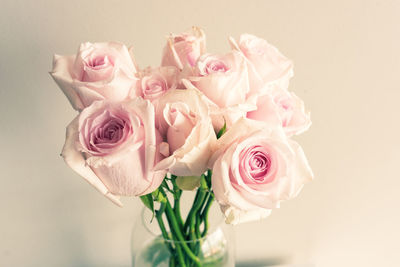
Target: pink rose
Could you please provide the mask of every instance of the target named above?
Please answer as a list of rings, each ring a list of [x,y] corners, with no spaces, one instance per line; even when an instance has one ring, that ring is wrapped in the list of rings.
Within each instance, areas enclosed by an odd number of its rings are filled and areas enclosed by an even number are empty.
[[[135,74],[137,71],[131,56],[125,45],[116,42],[102,43],[87,43],[82,43],[76,56],[63,56],[55,55],[53,62],[53,69],[50,73],[56,82],[70,101],[74,109],[81,110],[89,105],[94,101],[106,99],[114,101],[120,101],[126,99],[137,80]]]
[[[238,51],[234,51],[222,56],[206,54],[200,57],[193,72],[195,75],[189,78],[194,87],[201,91],[208,100],[208,104],[210,107],[214,125],[217,129],[221,127],[225,120],[229,126],[235,122],[238,118],[243,117],[250,108],[246,106],[246,96],[249,91],[249,85],[247,69],[245,59]]]
[[[198,92],[194,90],[182,90],[176,89],[168,92],[159,99],[156,110],[156,123],[161,134],[166,142],[162,144],[162,154],[169,156],[156,165],[156,169],[167,169],[173,174],[179,176],[199,176],[207,170],[207,163],[211,153],[212,147],[215,143],[216,137],[208,112],[208,107],[202,100]]]
[[[175,89],[177,87],[178,77],[178,72],[177,68],[170,66],[165,67],[161,67],[153,69],[149,68],[145,69],[140,75],[139,85],[137,88],[136,96],[140,96],[151,101],[153,101],[159,98],[169,90]]]
[[[225,214],[227,223],[235,224],[260,219],[268,216],[273,208],[278,208],[282,200],[287,200],[296,196],[306,182],[312,180],[313,175],[302,149],[296,142],[289,140],[279,128],[266,128],[265,124],[242,118],[217,141],[216,150],[210,162],[213,167],[212,185],[215,196]]]
[[[191,31],[183,33],[179,35],[175,35],[171,34],[168,38],[167,43],[165,47],[163,52],[161,66],[174,66],[181,70],[187,65],[191,66],[195,65],[197,60],[201,55],[205,53],[205,35],[202,29],[197,27],[193,27]]]
[[[311,125],[310,114],[305,112],[304,104],[302,100],[293,93],[281,88],[275,87],[267,92],[265,95],[262,95],[257,98],[257,110],[252,111],[247,113],[247,118],[265,122],[270,125],[282,126],[287,136],[291,136],[294,134],[299,134],[307,130]]]
[[[153,171],[153,167],[163,158],[158,150],[158,146],[161,141],[161,137],[155,128],[154,119],[154,107],[149,101],[139,98],[123,102],[97,101],[82,111],[70,124],[67,129],[67,135],[62,154],[67,164],[98,190],[105,195],[115,203],[121,205],[118,196],[136,196],[148,194],[155,190],[161,183],[165,174],[165,170]]]
[[[229,38],[232,48],[243,53],[247,60],[250,85],[251,90],[250,94],[258,94],[262,90],[268,88],[268,85],[278,85],[282,88],[287,88],[289,80],[293,75],[293,63],[281,54],[278,49],[271,45],[265,40],[249,34],[241,34],[238,44],[233,38]]]

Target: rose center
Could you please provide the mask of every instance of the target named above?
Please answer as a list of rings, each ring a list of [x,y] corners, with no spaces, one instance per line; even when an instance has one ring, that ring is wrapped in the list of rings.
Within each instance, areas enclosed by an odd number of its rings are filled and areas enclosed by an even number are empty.
[[[223,61],[219,60],[214,60],[207,63],[206,68],[206,73],[209,74],[221,72],[222,73],[226,72],[230,69],[229,68]]]
[[[104,124],[104,126],[97,129],[96,134],[94,140],[94,144],[113,143],[115,143],[119,141],[122,137],[125,125],[124,121],[115,119],[110,120]]]
[[[261,182],[265,182],[270,170],[272,164],[271,157],[266,149],[261,146],[257,145],[243,150],[240,157],[241,159],[240,167],[240,171],[243,177],[247,177],[246,180],[250,182],[250,181],[254,181],[258,183]]]
[[[113,139],[116,133],[117,131],[118,133],[118,128],[116,127],[111,127],[107,129],[106,128],[105,137],[106,138],[110,139],[109,140]]]
[[[271,164],[270,159],[268,155],[259,151],[257,152],[252,152],[251,158],[250,161],[250,166],[251,170],[250,172],[252,176],[255,180],[263,180],[263,177],[267,175],[269,169]]]
[[[153,81],[149,83],[146,89],[148,90],[146,91],[156,91],[154,92],[164,91],[166,89],[166,85],[161,81],[158,80],[154,81]]]
[[[90,59],[87,64],[87,66],[95,70],[103,69],[104,68],[111,64],[112,66],[113,64],[113,63],[111,59],[106,55],[101,55],[103,56],[98,56]]]
[[[176,43],[177,42],[181,42],[185,41],[185,37],[183,36],[177,36],[175,37],[174,38],[174,42]]]

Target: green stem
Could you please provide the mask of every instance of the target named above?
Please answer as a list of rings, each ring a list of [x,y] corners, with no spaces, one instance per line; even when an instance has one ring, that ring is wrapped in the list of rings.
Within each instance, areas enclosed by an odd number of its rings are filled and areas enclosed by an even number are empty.
[[[180,230],[183,231],[184,227],[183,222],[180,211],[180,198],[174,200],[174,208],[173,208],[176,218],[177,219]]]
[[[174,205],[173,209],[181,231],[183,231],[184,228],[183,221],[180,210],[180,201],[182,193],[182,192],[181,188],[180,190],[176,183],[176,176],[172,176],[171,181],[173,185],[174,197]]]
[[[201,219],[200,213],[199,211],[196,215],[196,216],[195,220],[196,218],[195,229],[196,239],[200,239],[201,237],[200,231]]]
[[[170,260],[169,263],[169,267],[175,267],[176,265],[175,260],[175,256],[171,254]]]
[[[200,248],[203,240],[201,238],[202,236],[200,232],[200,226],[202,222],[200,214],[200,212],[199,211],[196,215],[196,219],[195,230],[196,235],[195,250],[194,250],[196,255],[199,255]]]
[[[211,192],[209,192],[209,195],[206,206],[205,206],[203,211],[201,215],[201,217],[204,223],[204,228],[202,233],[202,237],[204,237],[207,233],[209,226],[209,222],[208,218],[210,207],[211,207],[214,200],[214,194]]]
[[[180,242],[175,242],[178,254],[178,258],[181,265],[182,266],[186,266],[183,259],[182,255],[181,246],[185,252],[188,257],[194,262],[196,266],[201,267],[201,264],[199,258],[195,255],[193,253],[190,249],[186,243],[186,241],[180,229],[176,219],[175,214],[167,197],[163,189],[163,188],[160,187],[159,189],[161,193],[165,196],[166,202],[166,212],[167,220],[168,220],[174,241],[178,241]]]
[[[161,186],[162,186],[168,191],[173,194],[174,194],[174,191],[170,189],[170,188],[167,182],[166,181],[165,177],[164,180],[162,182]]]
[[[172,256],[174,254],[174,250],[170,243],[166,241],[170,239],[166,230],[164,222],[162,218],[162,214],[164,213],[166,205],[165,203],[161,203],[160,206],[159,210],[157,210],[156,214],[156,218],[158,223],[164,239],[167,246]]]
[[[208,169],[206,177],[207,184],[209,189],[211,189],[212,184],[211,180],[212,174],[212,170]]]
[[[193,204],[187,216],[183,229],[185,231],[182,231],[186,234],[189,228],[190,224],[190,219],[192,215],[195,203],[197,202],[199,197],[200,192],[201,191],[197,190],[193,203]]]
[[[182,251],[181,246],[178,242],[178,241],[175,235],[173,234],[172,234],[175,245],[177,252],[178,259],[179,265],[179,266],[186,267],[186,265],[184,255]],[[172,254],[171,257],[174,257],[175,255],[176,254]],[[171,224],[170,220],[168,218],[169,223]],[[171,231],[172,233],[175,231]]]
[[[179,242],[180,242],[178,247],[182,246],[182,247],[185,252],[189,257],[196,265],[196,266],[201,267],[201,264],[199,258],[195,255],[193,253],[187,245],[182,233],[179,229],[178,223],[177,222],[172,208],[169,202],[170,201],[167,201],[166,206],[166,213],[169,218],[170,222],[170,226],[172,230],[174,236],[176,236]]]
[[[199,212],[200,212],[207,194],[207,186],[204,175],[203,177],[202,175],[200,182],[200,187],[198,190],[199,193],[198,197],[193,205],[192,209],[192,213],[190,214],[189,221],[190,228],[189,229],[189,234],[191,241],[191,245],[192,249],[195,249],[197,242],[193,242],[198,239],[197,233],[200,232],[198,228],[201,224],[196,221]]]
[[[162,186],[160,186],[158,190],[162,197],[158,196],[158,200],[160,203],[160,209],[158,212],[157,216],[157,220],[162,230],[163,236],[166,241],[171,240],[168,235],[165,228],[161,215],[165,212],[166,208],[170,206],[168,198]],[[178,261],[180,265],[181,266],[186,267],[186,266],[183,253],[177,239],[176,235],[173,230],[172,225],[172,221],[168,213],[166,213],[166,217],[170,227],[172,238],[175,242],[174,243],[176,251],[176,253],[172,249],[171,252],[171,257],[175,257],[177,253]],[[168,245],[172,248],[171,244]]]
[[[183,222],[180,210],[180,203],[182,191],[176,184],[176,177],[172,175],[170,179],[172,185],[171,189],[166,182],[159,187],[159,195],[156,194],[157,198],[161,205],[159,209],[156,213],[156,217],[164,239],[169,241],[171,238],[175,241],[174,244],[166,242],[171,253],[170,266],[180,266],[187,267],[192,266],[201,267],[202,265],[198,256],[201,245],[201,238],[206,235],[209,227],[208,217],[210,208],[214,200],[214,196],[211,190],[211,177],[212,173],[209,169],[206,175],[202,175],[200,181],[200,186],[197,191],[193,203],[186,220],[184,224]],[[164,189],[171,193],[174,198],[174,206],[172,207]],[[167,231],[162,217],[165,213],[170,229],[170,235]],[[203,231],[200,230],[202,222],[204,225]],[[192,242],[187,243],[188,240]]]

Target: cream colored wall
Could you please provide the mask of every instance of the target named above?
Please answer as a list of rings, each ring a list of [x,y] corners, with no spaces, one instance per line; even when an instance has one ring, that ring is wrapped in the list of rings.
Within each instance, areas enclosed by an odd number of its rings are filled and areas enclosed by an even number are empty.
[[[399,170],[400,154],[400,1],[384,0],[291,1],[287,0],[215,1],[80,1],[76,0],[60,1],[29,1],[1,0],[0,11],[0,175],[0,266],[129,266],[129,230],[140,206],[137,200],[125,200],[125,209],[116,208],[69,169],[58,155],[63,144],[65,126],[75,115],[66,99],[47,73],[51,67],[52,53],[73,54],[81,41],[117,40],[134,45],[138,63],[142,66],[158,64],[165,34],[179,32],[193,25],[204,27],[208,37],[208,46],[211,51],[220,52],[228,48],[226,37],[248,32],[267,39],[295,62],[295,75],[290,86],[305,102],[312,115],[313,125],[310,131],[297,138],[303,147],[315,172],[316,180],[307,186],[296,200],[285,203],[266,220],[237,226],[237,255],[240,259],[264,257],[298,263],[313,263],[319,267],[354,266],[400,266],[400,229],[400,174]]]

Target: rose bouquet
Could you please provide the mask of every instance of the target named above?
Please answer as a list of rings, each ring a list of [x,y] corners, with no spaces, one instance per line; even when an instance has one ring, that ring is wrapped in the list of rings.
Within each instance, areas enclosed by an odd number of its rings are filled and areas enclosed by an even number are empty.
[[[161,65],[157,67],[138,68],[134,59],[132,50],[118,42],[98,43],[82,43],[77,54],[72,56],[54,56],[52,76],[79,114],[68,126],[62,155],[66,163],[89,183],[114,203],[122,207],[120,196],[138,196],[153,213],[165,240],[180,241],[169,245],[171,266],[202,266],[197,245],[192,246],[183,241],[196,240],[207,235],[209,210],[214,200],[218,202],[228,224],[235,224],[264,218],[284,200],[289,200],[297,195],[305,183],[312,179],[313,175],[302,149],[291,137],[308,129],[311,123],[309,114],[305,112],[303,101],[287,89],[293,73],[293,64],[274,47],[264,40],[252,35],[244,34],[237,40],[229,38],[231,50],[223,55],[207,53],[205,35],[201,29],[194,27],[189,31],[178,35],[170,34],[162,54]],[[183,190],[196,190],[196,195],[187,217],[181,215],[180,201]]]

